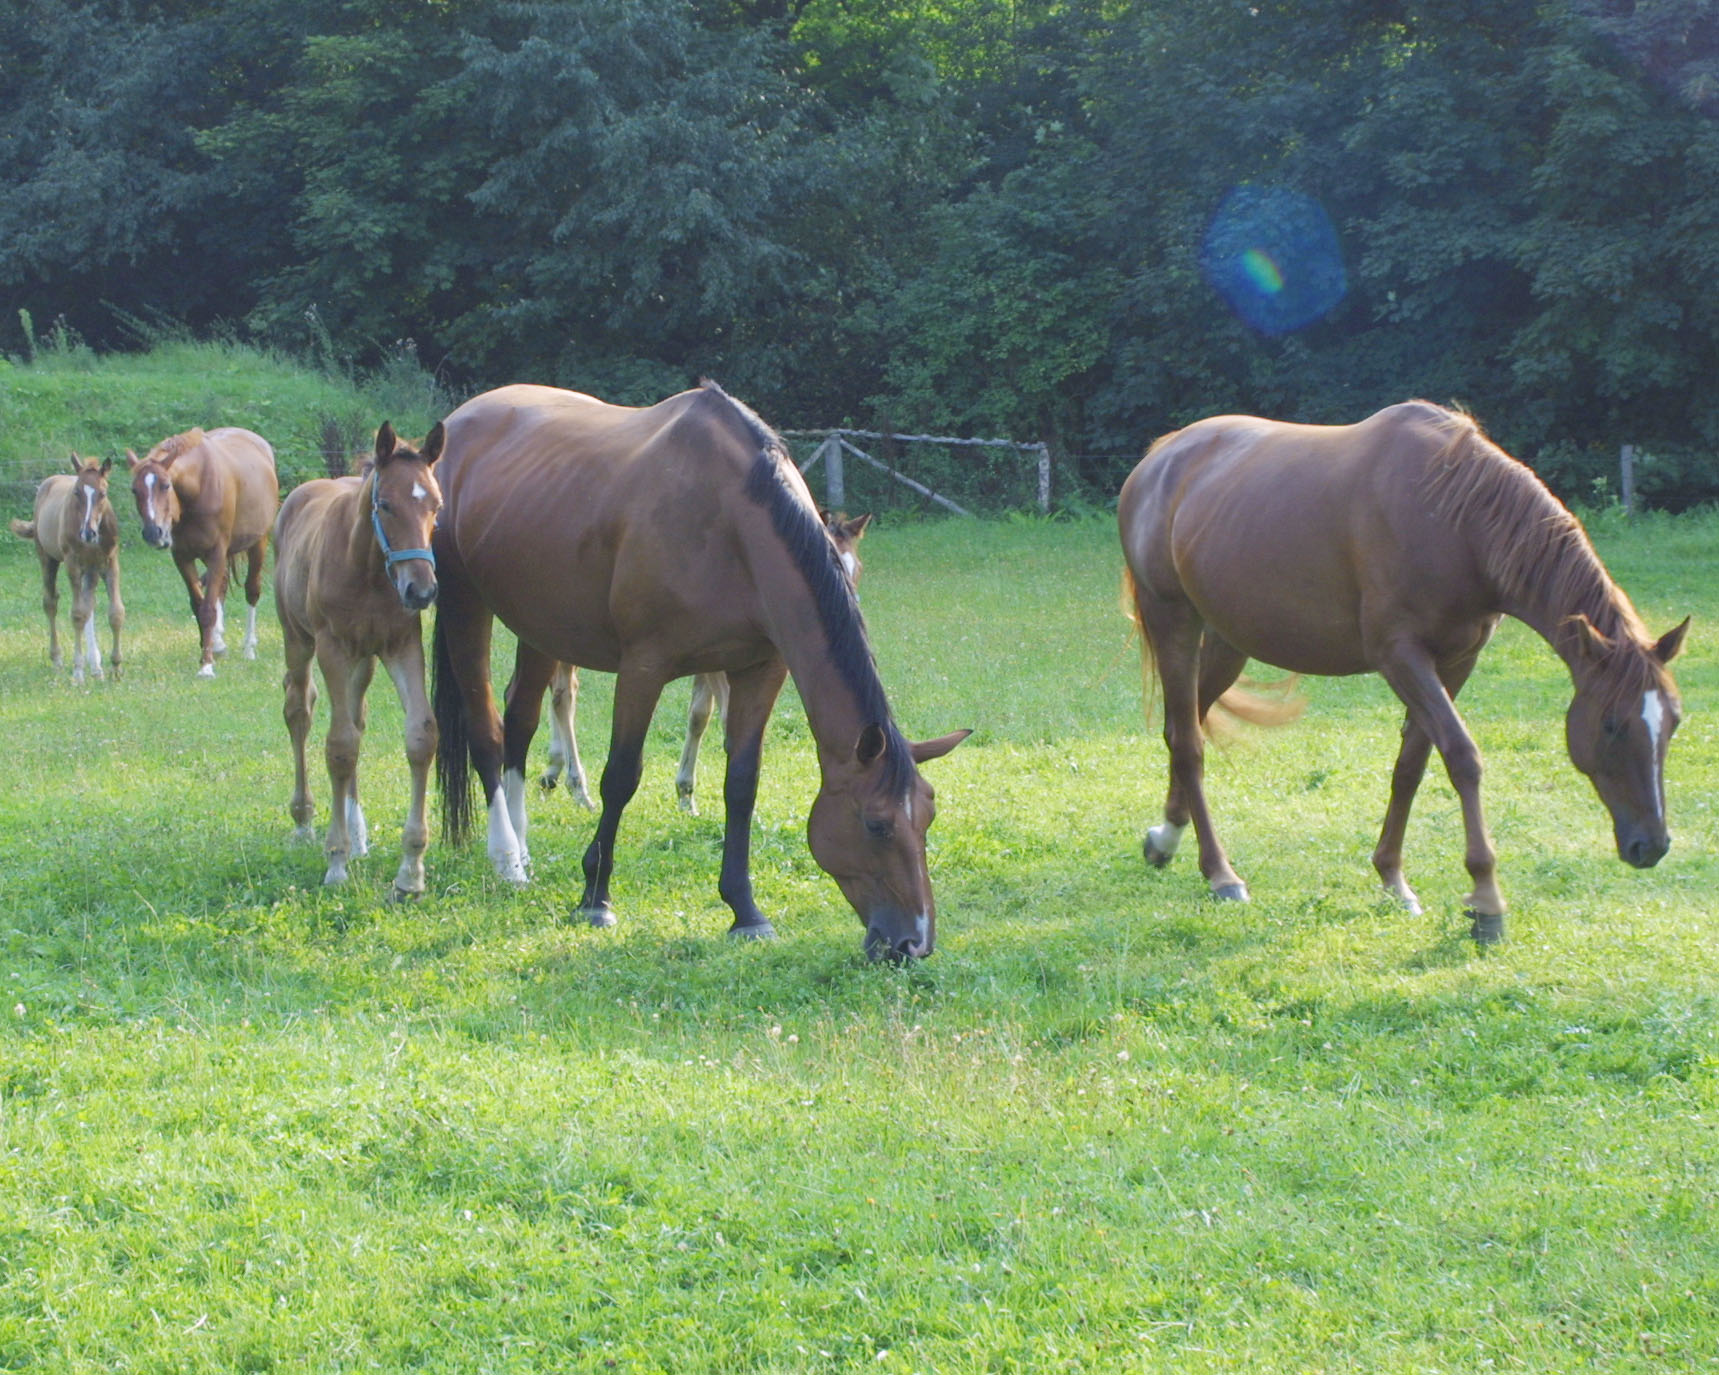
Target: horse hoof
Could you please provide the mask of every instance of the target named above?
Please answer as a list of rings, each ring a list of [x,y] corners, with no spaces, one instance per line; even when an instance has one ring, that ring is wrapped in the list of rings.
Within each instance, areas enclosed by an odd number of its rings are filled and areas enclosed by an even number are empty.
[[[539,790],[546,795],[553,792],[557,785],[557,775],[553,772],[547,772],[539,778]]]
[[[677,790],[677,804],[680,810],[692,816],[698,816],[698,810],[694,794],[689,788],[685,790]]]
[[[414,889],[401,887],[397,881],[390,887],[389,898],[395,904],[404,904],[418,901],[423,895],[422,887]]]
[[[1148,834],[1142,841],[1142,851],[1144,859],[1151,867],[1160,869],[1166,867],[1173,857],[1171,853],[1160,849],[1154,844],[1152,837]]]
[[[1212,892],[1213,897],[1220,900],[1245,902],[1249,900],[1249,894],[1245,882],[1237,881],[1213,887]]]
[[[200,679],[207,679],[212,680],[215,676],[215,670],[213,664],[203,664],[197,672],[196,677]]]
[[[1483,945],[1498,944],[1505,939],[1505,914],[1488,914],[1470,910],[1466,913],[1471,919],[1471,936],[1477,944]]]
[[[323,881],[324,886],[331,887],[340,886],[348,880],[348,873],[344,866],[337,868],[331,866],[326,873]]]
[[[727,934],[732,940],[772,940],[776,938],[776,933],[771,923],[766,918],[757,921],[743,924],[737,921],[730,928]]]
[[[592,927],[603,929],[614,927],[617,923],[616,915],[611,906],[606,903],[596,907],[587,907],[579,909],[580,916]]]

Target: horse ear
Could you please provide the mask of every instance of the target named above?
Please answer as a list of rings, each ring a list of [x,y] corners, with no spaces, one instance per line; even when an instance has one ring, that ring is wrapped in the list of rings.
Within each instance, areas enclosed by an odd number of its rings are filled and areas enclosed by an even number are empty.
[[[398,444],[398,439],[390,422],[384,421],[377,432],[375,442],[375,459],[378,466],[384,464],[393,455]]]
[[[865,513],[844,523],[843,530],[850,540],[856,543],[860,540],[867,528],[874,518],[873,513]]]
[[[1686,616],[1683,622],[1669,631],[1656,642],[1651,651],[1654,657],[1662,664],[1669,664],[1681,651],[1690,623],[1690,618]]]
[[[75,474],[80,473],[84,465],[83,461],[75,451],[71,451],[69,462],[70,471]]]
[[[128,470],[134,470],[140,465],[141,461],[134,451],[129,448],[126,451],[126,458]]]
[[[426,437],[420,451],[420,455],[428,466],[433,466],[442,454],[445,442],[445,428],[443,422],[437,421]]]
[[[109,472],[113,464],[113,460],[110,455],[102,460],[99,471],[101,475],[105,477]]]
[[[1612,649],[1612,643],[1608,638],[1595,628],[1586,616],[1579,613],[1568,618],[1567,623],[1570,627],[1576,641],[1575,647],[1577,652],[1593,659],[1601,658]]]
[[[913,760],[917,764],[942,757],[950,752],[971,734],[973,730],[969,728],[959,730],[932,740],[914,742],[910,745]]]
[[[858,762],[862,767],[868,767],[882,756],[887,744],[887,735],[882,725],[874,722],[868,724],[862,731],[855,748],[855,755]]]

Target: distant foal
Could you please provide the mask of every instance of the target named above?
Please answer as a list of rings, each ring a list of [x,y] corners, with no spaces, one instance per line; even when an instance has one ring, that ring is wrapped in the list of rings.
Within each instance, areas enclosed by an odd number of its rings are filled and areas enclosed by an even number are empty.
[[[242,655],[251,660],[256,654],[256,611],[269,532],[280,502],[272,447],[258,435],[236,427],[204,431],[199,427],[159,442],[143,460],[127,450],[133,490],[146,544],[171,551],[199,624],[201,647],[199,677],[214,677],[213,659],[225,653],[223,604],[232,560],[242,553],[249,559],[245,589],[249,611]],[[200,577],[195,566],[201,560],[206,571]]]
[[[72,631],[74,646],[72,682],[83,683],[86,669],[99,679],[104,673],[93,615],[94,590],[98,577],[106,583],[112,639],[111,667],[116,681],[121,671],[121,636],[125,611],[119,595],[118,521],[108,499],[108,475],[112,460],[84,460],[72,454],[70,474],[54,474],[38,484],[32,521],[12,520],[9,527],[14,535],[34,542],[42,570],[44,612],[48,621],[50,662],[57,668],[64,666],[57,635],[58,571],[63,563],[73,592]]]
[[[275,591],[286,659],[284,715],[294,751],[295,783],[291,807],[299,838],[310,839],[314,807],[307,785],[305,747],[317,692],[309,670],[313,655],[321,669],[331,708],[325,751],[331,789],[325,884],[345,882],[349,856],[367,853],[367,828],[358,798],[357,766],[366,715],[365,696],[379,657],[396,686],[406,718],[406,751],[411,773],[411,793],[394,893],[403,898],[424,892],[426,780],[437,746],[437,727],[427,698],[419,614],[436,599],[438,587],[430,538],[442,497],[432,469],[441,453],[444,431],[437,423],[418,452],[397,438],[387,422],[377,433],[374,460],[366,475],[306,481],[287,497],[275,522]]]
[[[549,764],[539,783],[546,792],[555,788],[559,776],[565,771],[566,787],[578,803],[594,811],[578,751],[573,722],[578,690],[577,670],[568,664],[558,664],[551,682]],[[687,733],[675,780],[679,806],[690,814],[698,815],[695,794],[697,761],[702,739],[714,712],[726,722],[729,694],[728,674],[720,672],[695,675],[689,709]],[[851,519],[828,511],[820,511],[824,526],[835,546],[850,583],[857,586],[862,567],[856,548],[873,518],[870,512]]]

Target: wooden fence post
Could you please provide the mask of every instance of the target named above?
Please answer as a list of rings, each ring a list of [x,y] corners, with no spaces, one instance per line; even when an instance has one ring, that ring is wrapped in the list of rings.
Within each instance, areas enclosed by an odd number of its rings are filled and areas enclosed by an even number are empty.
[[[1623,444],[1620,454],[1622,504],[1627,514],[1633,515],[1635,504],[1634,479],[1634,465],[1635,453],[1633,444]]]
[[[832,434],[824,443],[825,454],[827,505],[831,512],[841,512],[845,506],[845,487],[842,444],[839,438]]]

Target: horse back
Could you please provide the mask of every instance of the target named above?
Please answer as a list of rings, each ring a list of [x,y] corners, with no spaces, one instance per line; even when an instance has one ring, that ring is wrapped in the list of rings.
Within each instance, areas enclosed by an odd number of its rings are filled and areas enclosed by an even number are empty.
[[[592,668],[613,670],[624,647],[650,635],[692,646],[734,639],[750,616],[736,516],[754,447],[721,417],[731,404],[702,390],[683,393],[644,409],[615,406],[581,394],[517,385],[475,397],[447,418],[447,445],[437,471],[444,495],[443,528],[461,568],[505,625],[546,654]]]
[[[1372,668],[1380,636],[1401,626],[1437,645],[1471,639],[1473,625],[1492,609],[1468,541],[1441,514],[1432,489],[1433,474],[1452,441],[1452,415],[1424,402],[1396,405],[1349,427],[1300,425],[1244,416],[1224,416],[1198,422],[1157,443],[1126,482],[1119,508],[1124,544],[1137,585],[1159,595],[1186,598],[1217,633],[1251,657],[1309,673],[1354,673]]]

